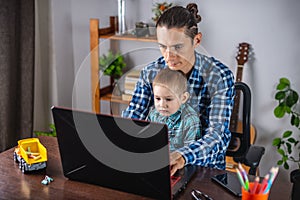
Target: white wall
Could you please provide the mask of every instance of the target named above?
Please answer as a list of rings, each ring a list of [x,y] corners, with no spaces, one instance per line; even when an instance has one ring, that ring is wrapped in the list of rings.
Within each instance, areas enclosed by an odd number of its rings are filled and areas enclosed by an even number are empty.
[[[256,144],[265,146],[266,152],[260,165],[261,174],[265,174],[271,167],[275,165],[279,157],[272,146],[272,140],[275,136],[279,136],[289,126],[289,122],[276,119],[273,115],[273,110],[276,104],[274,100],[275,86],[280,77],[286,77],[291,80],[295,89],[300,91],[300,70],[297,59],[300,54],[300,48],[298,44],[300,29],[299,17],[300,1],[294,0],[285,1],[279,0],[267,0],[263,1],[257,0],[250,1],[230,0],[226,1],[220,0],[212,1],[192,1],[198,3],[202,21],[199,26],[203,34],[202,46],[209,53],[229,66],[235,73],[236,67],[236,62],[235,58],[238,44],[242,42],[249,42],[252,47],[252,54],[249,61],[245,65],[243,79],[250,87],[252,91],[252,121],[257,130],[257,137]],[[75,107],[90,109],[89,78],[89,59],[87,59],[89,51],[89,35],[88,24],[89,18],[101,18],[102,23],[108,25],[108,16],[117,14],[117,1],[91,0],[82,1],[78,0],[51,0],[52,4],[53,26],[53,43],[55,55],[53,59],[53,65],[57,70],[58,104],[70,106],[73,83],[80,79],[80,84],[76,84]],[[140,0],[129,0],[128,16],[137,16],[137,21],[151,22],[152,1]],[[185,5],[191,1],[175,1],[176,4]],[[128,22],[131,26],[134,22],[128,17]],[[147,53],[144,57],[140,56],[142,60],[147,58]],[[137,6],[138,5],[140,9],[130,9]]]

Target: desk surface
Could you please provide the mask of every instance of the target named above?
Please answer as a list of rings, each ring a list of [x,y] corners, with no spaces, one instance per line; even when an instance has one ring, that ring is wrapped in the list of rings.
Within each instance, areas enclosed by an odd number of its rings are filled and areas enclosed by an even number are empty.
[[[69,180],[63,176],[58,147],[57,140],[56,138],[43,136],[45,137],[40,137],[40,141],[44,144],[48,152],[47,169],[37,173],[26,174],[22,174],[18,166],[13,160],[13,152],[14,148],[8,150],[0,154],[0,198],[9,199],[57,199],[105,199],[148,199],[148,198],[135,195],[98,186]],[[181,193],[178,199],[192,199],[190,193],[193,188],[201,190],[216,200],[220,199],[224,200],[231,199],[241,199],[232,195],[219,186],[212,182],[210,178],[212,175],[223,173],[224,171],[206,168],[199,168],[197,174],[187,186],[186,190]],[[288,199],[290,193],[291,183],[285,183],[277,179],[272,187],[269,200]],[[46,186],[40,183],[47,174],[55,180]]]

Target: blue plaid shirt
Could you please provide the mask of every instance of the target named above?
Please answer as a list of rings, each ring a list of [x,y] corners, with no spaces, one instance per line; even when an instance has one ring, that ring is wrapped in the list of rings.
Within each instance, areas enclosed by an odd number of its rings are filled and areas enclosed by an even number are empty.
[[[167,124],[169,132],[170,148],[171,152],[180,148],[184,146],[188,146],[192,142],[199,138],[200,138],[200,122],[198,114],[189,104],[182,104],[178,110],[173,114],[169,116],[164,116],[159,113],[156,109],[151,110],[148,117],[148,120],[151,121]]]
[[[208,57],[195,52],[195,62],[194,67],[188,79],[188,91],[190,95],[188,102],[199,114],[202,127],[201,138],[187,146],[185,146],[177,150],[185,158],[186,164],[194,164],[202,166],[220,169],[225,169],[225,160],[226,152],[231,136],[229,129],[229,123],[234,101],[235,90],[234,87],[234,78],[232,72],[224,65],[213,57]],[[142,119],[146,119],[151,106],[154,104],[154,100],[152,86],[152,82],[157,73],[162,69],[168,67],[162,56],[159,59],[145,67],[141,72],[139,80],[136,85],[133,97],[127,109],[122,114],[123,117]]]

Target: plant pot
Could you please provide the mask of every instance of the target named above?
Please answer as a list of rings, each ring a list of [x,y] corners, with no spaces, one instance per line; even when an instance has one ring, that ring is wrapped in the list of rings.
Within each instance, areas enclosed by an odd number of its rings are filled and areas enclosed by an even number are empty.
[[[290,174],[290,181],[293,183],[291,196],[291,200],[299,200],[300,198],[300,171],[298,168],[297,170],[293,170]]]
[[[118,79],[116,78],[111,77],[112,94],[116,96],[121,96],[122,94],[121,87],[120,89],[120,84],[118,83]]]

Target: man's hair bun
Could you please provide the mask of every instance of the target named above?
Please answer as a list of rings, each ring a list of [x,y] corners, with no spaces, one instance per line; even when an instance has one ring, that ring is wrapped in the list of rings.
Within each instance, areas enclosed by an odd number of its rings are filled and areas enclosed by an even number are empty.
[[[196,23],[199,23],[201,21],[201,17],[198,13],[198,9],[197,4],[193,3],[189,3],[186,7],[190,12],[191,13],[192,13],[195,19]]]

